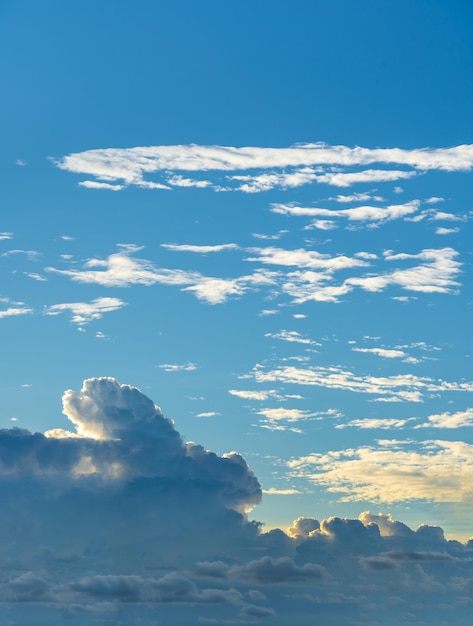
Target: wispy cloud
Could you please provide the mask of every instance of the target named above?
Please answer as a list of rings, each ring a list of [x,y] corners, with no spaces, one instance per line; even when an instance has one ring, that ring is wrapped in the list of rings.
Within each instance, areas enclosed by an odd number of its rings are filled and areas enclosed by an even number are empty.
[[[198,367],[193,363],[190,362],[186,364],[171,364],[167,363],[158,365],[158,367],[164,370],[164,371],[173,373],[185,371],[195,371]]]
[[[159,267],[149,260],[133,256],[143,248],[130,244],[120,244],[119,251],[104,258],[90,258],[80,266],[72,262],[68,270],[48,266],[45,271],[68,277],[75,282],[101,285],[107,287],[128,287],[132,285],[142,285],[149,286],[157,284],[180,287],[182,291],[192,292],[200,301],[213,305],[225,302],[230,298],[238,298],[250,291],[269,291],[271,297],[290,296],[295,304],[311,301],[338,302],[357,287],[369,292],[380,292],[394,285],[408,291],[430,293],[457,293],[460,284],[456,279],[461,267],[457,251],[450,247],[435,249],[425,249],[416,254],[385,252],[381,262],[390,265],[396,263],[399,267],[395,269],[379,267],[380,261],[376,255],[365,251],[356,252],[353,256],[324,254],[315,250],[301,248],[290,250],[271,246],[247,248],[244,261],[262,265],[249,274],[235,277],[206,276],[196,271]],[[179,251],[203,252],[218,252],[231,246],[233,251],[240,248],[235,244],[220,244],[226,248],[218,246],[181,246],[175,245]],[[345,272],[345,276],[337,280],[337,273]],[[280,267],[271,270],[264,265]],[[298,268],[287,272],[284,268]]]
[[[284,366],[273,369],[264,370],[262,366],[256,366],[253,371],[253,376],[258,383],[279,383],[315,386],[380,396],[377,400],[384,397],[389,401],[401,401],[422,402],[425,395],[432,393],[458,391],[473,392],[473,381],[449,382],[443,380],[426,377],[419,377],[411,374],[388,376],[357,375],[338,366],[326,367],[316,366],[305,368],[290,366]]]
[[[170,185],[181,186],[212,187],[217,191],[235,189],[245,192],[261,192],[277,187],[295,187],[315,181],[340,186],[347,186],[360,182],[386,181],[412,177],[421,172],[430,170],[469,171],[473,165],[473,145],[463,145],[450,148],[427,148],[408,150],[397,148],[380,148],[372,149],[360,147],[332,146],[321,143],[311,144],[302,144],[287,148],[241,147],[186,145],[98,149],[67,155],[54,162],[59,168],[77,174],[92,176],[94,180],[80,181],[81,186],[115,190],[131,185],[147,188],[169,189]],[[223,180],[212,181],[183,177],[182,172],[213,172],[224,174]],[[387,166],[401,166],[408,169],[369,169],[362,171],[345,171],[378,163]],[[161,181],[152,181],[144,178],[154,174],[161,175]]]
[[[350,221],[357,222],[382,223],[407,216],[416,213],[420,205],[419,200],[414,200],[400,205],[389,205],[385,207],[366,205],[345,209],[334,209],[311,207],[301,207],[293,205],[276,204],[272,205],[271,212],[292,216],[309,217],[318,217],[334,219],[335,218],[344,218]]]
[[[220,252],[226,250],[236,250],[240,247],[238,245],[231,243],[230,244],[208,245],[200,245],[178,244],[161,244],[162,247],[168,250],[178,252],[191,252],[203,254]]]
[[[343,429],[347,427],[352,427],[362,429],[399,429],[403,428],[411,421],[416,418],[399,419],[393,418],[363,418],[361,419],[357,419],[351,420],[344,424],[338,424],[334,427],[337,429]]]
[[[9,308],[2,310],[0,310],[0,319],[2,318],[11,317],[28,314],[33,312],[33,308],[23,307],[9,307]]]
[[[435,232],[438,235],[447,235],[457,233],[461,230],[458,227],[452,228],[438,227]]]
[[[8,240],[13,238],[13,233],[9,232],[0,232],[0,240]]]
[[[367,192],[357,192],[355,193],[346,195],[344,194],[340,194],[334,197],[328,199],[340,203],[363,202],[370,200],[376,202],[380,202],[384,201],[384,197],[373,195]]]
[[[354,172],[329,172],[315,177],[318,182],[327,184],[338,187],[349,187],[354,184],[378,182],[394,181],[411,178],[419,174],[413,171],[368,169],[370,170]]]
[[[230,394],[238,397],[244,399],[252,400],[263,401],[278,393],[274,390],[259,391],[245,390],[238,390],[232,389],[228,391]]]
[[[281,330],[277,333],[266,333],[265,336],[270,338],[277,339],[288,342],[314,346],[320,346],[321,344],[310,339],[302,335],[296,331]]]
[[[393,359],[394,358],[406,358],[408,355],[402,350],[396,349],[374,348],[364,348],[352,347],[352,350],[356,352],[366,353],[370,353],[385,358]]]
[[[109,297],[101,297],[89,302],[84,302],[62,303],[50,306],[45,309],[45,315],[57,315],[66,312],[70,312],[72,316],[71,319],[72,322],[81,326],[95,320],[101,319],[105,313],[118,310],[126,306],[125,302],[117,298]]]
[[[198,272],[157,267],[149,260],[136,258],[132,255],[143,248],[130,244],[121,244],[117,253],[112,254],[105,259],[92,258],[86,261],[81,268],[73,267],[67,270],[58,269],[53,267],[47,267],[46,271],[69,277],[74,281],[82,283],[97,284],[108,287],[126,287],[138,284],[149,286],[156,284],[161,284],[182,287],[182,290],[194,293],[197,298],[210,304],[218,304],[224,302],[231,296],[241,296],[250,288],[257,289],[265,285],[273,284],[274,280],[271,273],[261,270],[256,270],[253,274],[236,278],[221,278],[205,276]]]

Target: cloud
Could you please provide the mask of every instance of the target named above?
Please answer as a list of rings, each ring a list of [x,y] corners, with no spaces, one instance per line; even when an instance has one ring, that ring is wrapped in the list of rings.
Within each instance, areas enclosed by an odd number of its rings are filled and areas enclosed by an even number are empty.
[[[45,315],[56,315],[68,311],[72,314],[71,321],[76,324],[83,325],[102,318],[104,314],[110,312],[118,310],[126,306],[125,302],[117,298],[107,297],[101,297],[94,300],[89,303],[81,302],[67,303],[63,303],[52,305],[46,308]]]
[[[296,343],[306,345],[315,345],[320,346],[321,344],[310,339],[305,337],[296,331],[281,330],[277,333],[266,333],[265,336],[273,339],[277,339],[291,343]]]
[[[113,184],[102,182],[86,180],[78,183],[80,187],[81,186],[90,189],[102,189],[114,191],[119,191],[121,190],[126,186],[117,184]]]
[[[447,148],[425,148],[409,150],[398,148],[373,148],[334,146],[321,143],[301,144],[286,148],[243,147],[184,145],[97,149],[67,155],[55,161],[56,166],[68,172],[94,177],[95,180],[81,181],[83,186],[115,189],[132,185],[145,188],[169,189],[169,185],[209,187],[209,182],[216,191],[235,189],[245,192],[261,192],[277,187],[295,187],[315,181],[341,186],[364,182],[397,180],[414,176],[418,173],[430,170],[457,171],[470,171],[473,165],[473,146],[463,145]],[[357,168],[379,163],[389,166],[395,165],[410,169],[397,170],[381,169],[370,169],[362,171],[334,171],[330,168]],[[216,181],[190,179],[182,176],[183,172],[212,172],[219,175]],[[146,179],[151,175],[161,175],[162,181],[158,182]]]
[[[458,232],[461,230],[458,228],[448,228],[438,227],[435,232],[438,235],[444,235],[453,234]]]
[[[302,493],[298,490],[293,488],[287,489],[268,488],[270,489],[263,489],[263,494],[268,495],[294,495]]]
[[[216,417],[221,415],[221,413],[213,411],[209,411],[207,412],[203,412],[196,415],[197,418]]]
[[[2,310],[0,310],[0,320],[1,318],[12,317],[22,315],[29,314],[33,312],[33,309],[26,307],[9,307],[9,308]]]
[[[352,351],[363,353],[370,353],[385,358],[393,359],[394,358],[406,358],[408,355],[402,350],[396,349],[374,348],[364,348],[352,347]]]
[[[275,213],[292,216],[309,217],[320,217],[333,219],[337,217],[344,218],[350,221],[357,222],[383,223],[389,221],[411,215],[418,210],[420,203],[417,199],[400,205],[390,205],[386,207],[380,207],[367,205],[346,209],[332,209],[311,207],[307,208],[293,205],[275,204],[272,205],[271,211]]]
[[[190,363],[184,364],[169,364],[165,363],[157,366],[167,372],[196,371],[197,367],[194,363]]]
[[[2,257],[6,257],[14,255],[24,255],[31,261],[37,261],[43,254],[39,252],[34,250],[27,250],[16,249],[10,250],[5,252],[1,254]]]
[[[13,238],[13,233],[9,232],[0,232],[0,240],[8,240]]]
[[[404,428],[413,418],[402,419],[390,418],[365,418],[361,419],[357,419],[351,420],[345,424],[339,424],[334,427],[340,429],[348,427],[353,427],[361,429],[395,429]]]
[[[416,426],[416,428],[447,428],[454,429],[464,427],[469,427],[473,426],[473,408],[468,408],[463,411],[459,411],[452,413],[447,412],[428,416],[428,422]]]
[[[252,262],[260,262],[271,265],[290,266],[294,266],[311,269],[324,270],[329,272],[356,267],[361,267],[369,265],[365,261],[343,255],[332,257],[328,254],[320,253],[316,251],[303,249],[287,250],[274,247],[269,247],[265,248],[250,248],[249,251],[257,256],[249,256],[244,260]]]
[[[276,393],[274,390],[264,391],[256,391],[236,390],[232,389],[228,391],[232,395],[245,399],[263,401]]]
[[[37,281],[40,282],[47,282],[47,278],[37,273],[31,273],[25,272],[25,275],[32,279]]]
[[[47,267],[45,271],[68,277],[78,283],[125,288],[134,285],[152,286],[157,284],[178,287],[184,292],[191,292],[204,303],[214,305],[221,304],[232,298],[240,298],[249,292],[269,291],[271,297],[289,296],[292,302],[300,304],[310,301],[337,303],[356,288],[373,293],[396,287],[414,292],[456,294],[461,284],[456,280],[463,264],[457,260],[458,252],[452,248],[426,249],[414,254],[384,252],[382,262],[375,254],[364,251],[355,252],[353,256],[324,254],[317,251],[300,248],[291,250],[275,247],[251,247],[246,250],[247,256],[242,260],[259,264],[252,273],[235,277],[220,277],[206,276],[196,271],[158,267],[149,260],[133,256],[142,248],[132,244],[119,244],[119,251],[104,258],[90,258],[79,267],[71,261],[70,269]],[[174,249],[205,253],[221,251],[229,246],[235,249],[236,244],[223,244],[216,246],[196,246],[164,244]],[[399,266],[393,269],[393,263]]]
[[[422,442],[393,440],[391,441],[379,441],[377,446],[365,446],[351,449],[312,454],[289,461],[287,465],[292,469],[292,476],[304,477],[310,482],[325,486],[333,493],[341,494],[340,501],[356,501],[394,503],[409,500],[425,500],[439,502],[469,502],[473,494],[472,482],[473,476],[473,446],[462,441],[452,441],[431,440]]]
[[[383,202],[384,198],[380,196],[375,196],[370,193],[364,192],[358,192],[348,195],[340,194],[336,196],[328,199],[340,203],[362,202],[370,200],[378,202]]]
[[[162,247],[171,251],[186,252],[193,252],[203,254],[211,253],[216,252],[220,252],[224,250],[235,250],[240,247],[235,244],[231,243],[230,244],[210,245],[197,245],[179,244],[181,245],[173,244],[161,244]]]
[[[369,170],[345,173],[335,172],[330,172],[316,177],[317,182],[325,183],[333,186],[342,187],[348,187],[354,184],[363,183],[394,181],[402,179],[407,179],[417,175],[417,172],[413,172],[396,170],[379,170],[369,169]]]
[[[290,583],[295,584],[325,578],[328,574],[325,568],[312,564],[306,564],[298,567],[290,557],[282,557],[278,559],[273,559],[269,557],[264,557],[261,559],[251,561],[243,566],[236,566],[230,569],[229,575],[244,579],[259,584],[267,584]]]
[[[228,279],[204,276],[197,272],[156,267],[153,263],[145,259],[138,259],[131,256],[142,248],[131,244],[119,244],[119,252],[112,254],[105,260],[93,258],[86,261],[82,269],[62,270],[47,266],[46,271],[65,276],[76,282],[91,284],[97,284],[108,287],[128,287],[132,285],[140,285],[151,286],[157,284],[181,287],[183,291],[193,292],[198,299],[210,304],[219,304],[225,302],[229,297],[243,295],[249,288],[256,289],[274,282],[271,273],[260,270],[251,275]]]
[[[426,377],[419,377],[412,374],[389,376],[357,375],[338,366],[325,367],[321,366],[314,366],[307,368],[303,368],[292,366],[284,366],[266,370],[261,366],[256,366],[251,374],[257,382],[262,383],[274,382],[322,387],[380,396],[386,396],[388,401],[401,401],[422,402],[424,396],[433,393],[458,391],[473,392],[473,381],[452,382]]]
[[[445,623],[444,616],[455,615],[455,624],[467,626],[471,618],[471,604],[465,601],[471,589],[473,545],[446,540],[441,528],[422,524],[416,531],[386,513],[363,512],[358,519],[298,517],[286,533],[276,527],[266,533],[244,513],[261,500],[260,484],[242,456],[234,452],[219,456],[193,443],[185,443],[169,418],[136,387],[120,384],[113,378],[87,378],[79,392],[67,390],[63,397],[64,416],[72,423],[70,432],[55,428],[43,435],[16,428],[0,431],[0,495],[2,502],[2,575],[0,581],[0,614],[17,623],[86,623],[96,626],[106,623],[155,625],[157,606],[162,623],[238,623],[264,619],[267,624],[311,624],[315,613],[332,626],[343,623],[381,623],[391,626],[401,623]],[[293,459],[288,470],[346,497],[413,498],[471,498],[472,446],[461,442],[427,441],[416,444],[410,442],[382,441],[375,446]],[[301,490],[291,487],[287,489],[268,488],[267,495],[296,495]]]
[[[256,412],[259,415],[263,415],[270,422],[283,420],[284,421],[292,422],[309,419],[311,417],[317,415],[317,413],[311,413],[310,411],[295,409],[289,409],[281,407],[276,408],[264,408]]]

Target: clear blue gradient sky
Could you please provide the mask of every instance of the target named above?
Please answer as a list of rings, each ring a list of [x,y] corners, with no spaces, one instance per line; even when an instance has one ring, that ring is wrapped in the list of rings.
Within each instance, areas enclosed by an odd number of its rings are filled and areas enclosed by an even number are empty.
[[[382,623],[448,624],[454,609],[458,625],[469,623],[465,597],[471,584],[473,444],[472,290],[473,6],[468,1],[246,1],[3,1],[0,5],[2,168],[0,231],[0,329],[3,360],[0,412],[1,490],[9,512],[3,530],[12,535],[0,551],[7,577],[0,585],[0,610],[12,624],[29,624],[37,601],[44,623],[91,623],[156,624],[155,606],[164,624],[185,624],[191,614],[204,623],[308,624],[317,609],[324,624],[377,623],[376,601],[394,607]],[[375,602],[368,588],[382,572],[386,582]],[[428,579],[421,597],[406,591],[407,579],[418,589]],[[438,584],[449,587],[444,597],[433,600]],[[101,536],[107,526],[114,541]]]

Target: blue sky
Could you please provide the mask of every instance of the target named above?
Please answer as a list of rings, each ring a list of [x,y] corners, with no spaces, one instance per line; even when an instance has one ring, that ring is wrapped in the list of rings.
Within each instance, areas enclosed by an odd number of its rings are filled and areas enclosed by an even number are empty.
[[[1,385],[2,491],[11,512],[3,532],[12,532],[11,519],[22,520],[3,550],[7,574],[0,595],[11,624],[31,623],[31,600],[40,604],[44,623],[79,623],[84,610],[96,624],[118,613],[122,623],[156,624],[150,606],[159,605],[165,623],[184,623],[190,609],[205,623],[308,623],[315,605],[326,623],[346,623],[348,606],[354,623],[377,623],[378,613],[366,580],[382,571],[386,581],[377,601],[392,602],[392,623],[449,623],[449,610],[468,623],[465,595],[471,582],[471,481],[473,476],[472,259],[471,173],[473,166],[471,5],[461,1],[213,2],[4,2],[0,6],[3,96],[0,106],[3,137],[0,240],[0,327],[4,367]],[[437,584],[449,588],[438,617],[428,613]],[[99,552],[93,530],[106,524],[116,540]],[[131,499],[137,514],[125,516],[118,503]],[[409,595],[405,580],[422,587],[422,598]],[[153,527],[157,509],[170,516]],[[195,506],[212,512],[198,515],[189,529]],[[164,559],[159,546],[175,546]],[[150,553],[146,568],[137,554]],[[291,602],[280,604],[281,588]]]

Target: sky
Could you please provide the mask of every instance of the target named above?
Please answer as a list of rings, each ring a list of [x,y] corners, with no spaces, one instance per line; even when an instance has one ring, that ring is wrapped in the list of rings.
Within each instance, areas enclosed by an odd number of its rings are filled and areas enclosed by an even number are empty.
[[[253,1],[76,0],[0,1],[2,184],[0,188],[0,338],[4,366],[0,383],[0,490],[2,506],[0,557],[0,615],[4,624],[180,625],[185,624],[313,624],[314,616],[326,625],[471,624],[473,568],[473,399],[472,266],[473,74],[472,5],[465,0]]]

